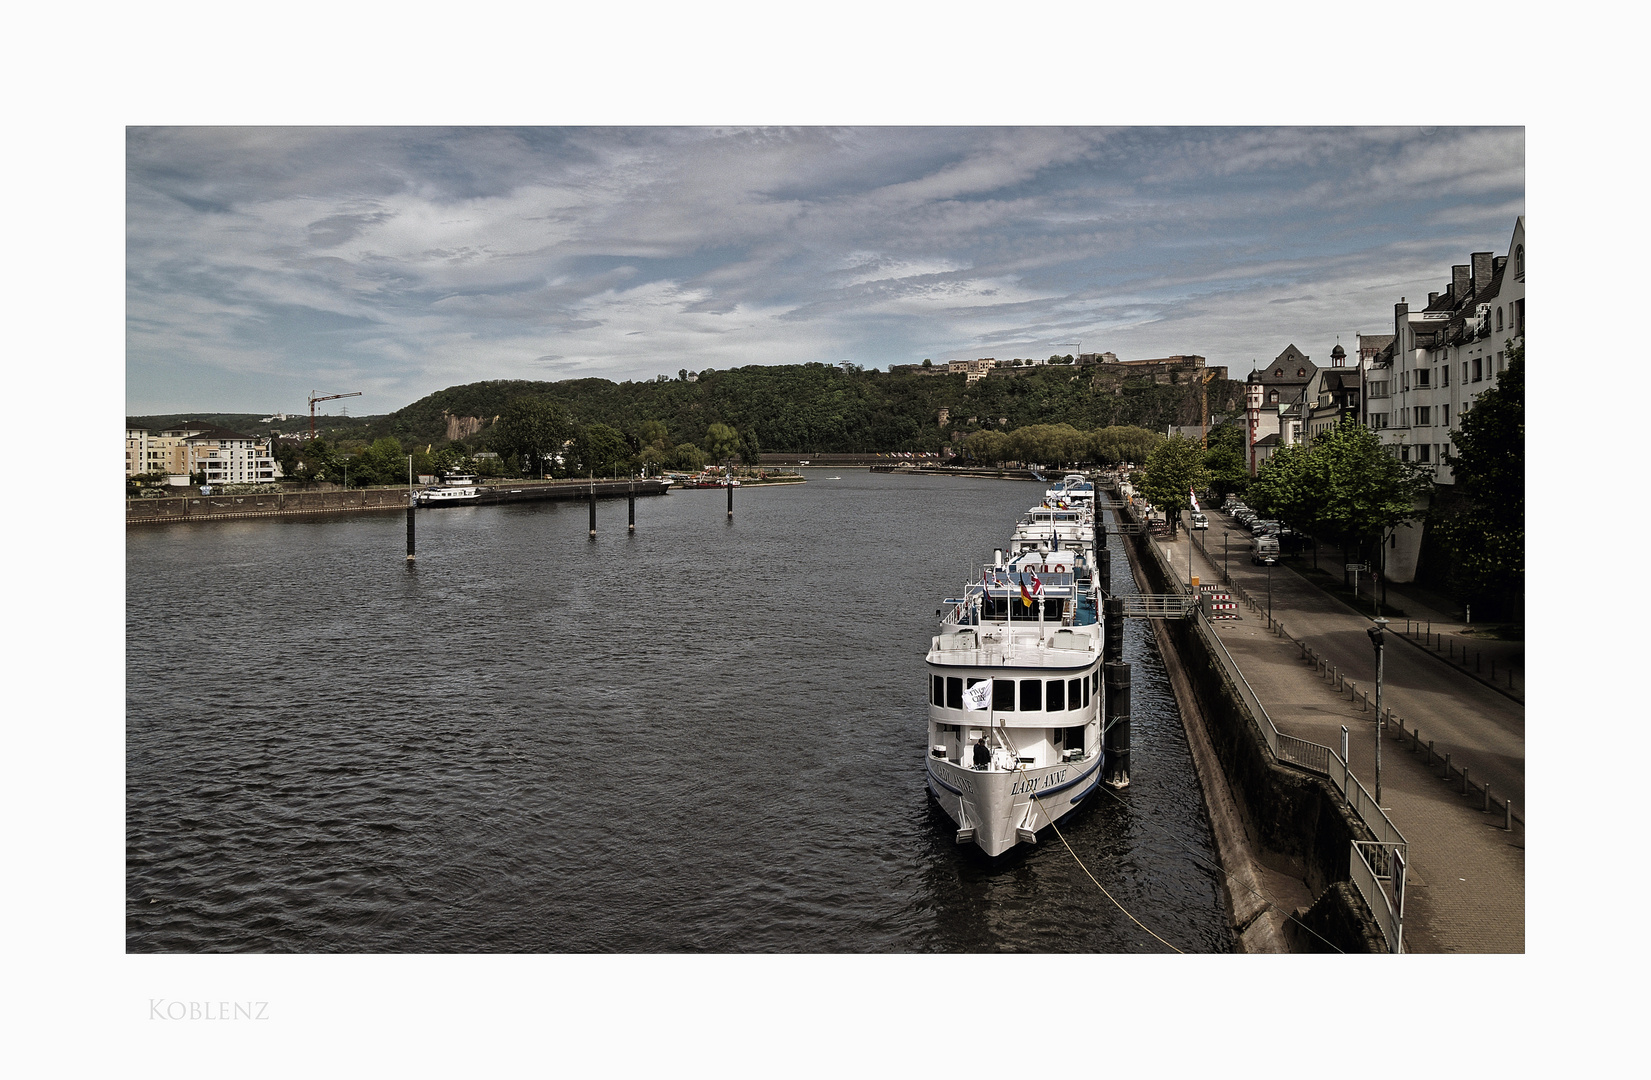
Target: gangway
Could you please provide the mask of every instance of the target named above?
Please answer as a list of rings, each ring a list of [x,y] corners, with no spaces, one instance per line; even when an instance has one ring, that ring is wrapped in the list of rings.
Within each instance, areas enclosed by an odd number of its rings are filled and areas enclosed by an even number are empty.
[[[1192,617],[1199,608],[1198,597],[1181,594],[1144,594],[1122,597],[1125,617],[1176,619]]]

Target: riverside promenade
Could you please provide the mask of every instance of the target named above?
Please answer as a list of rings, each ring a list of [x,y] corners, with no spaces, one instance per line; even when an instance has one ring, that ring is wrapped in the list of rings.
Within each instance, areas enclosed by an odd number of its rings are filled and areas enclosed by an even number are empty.
[[[1409,843],[1404,932],[1405,952],[1470,953],[1523,952],[1525,915],[1523,646],[1519,644],[1518,691],[1496,685],[1440,650],[1404,638],[1404,617],[1390,623],[1385,645],[1383,704],[1395,717],[1381,746],[1381,805]],[[1370,789],[1375,787],[1374,652],[1367,634],[1371,619],[1282,566],[1256,567],[1249,562],[1249,535],[1230,525],[1230,555],[1212,515],[1212,542],[1182,529],[1174,542],[1160,536],[1151,540],[1182,583],[1194,575],[1203,584],[1223,582],[1223,566],[1248,600],[1233,591],[1237,618],[1212,622],[1222,643],[1281,732],[1327,746],[1339,747],[1343,725],[1349,732],[1349,766]],[[1407,615],[1440,616],[1431,629],[1471,643],[1461,623],[1409,604]]]

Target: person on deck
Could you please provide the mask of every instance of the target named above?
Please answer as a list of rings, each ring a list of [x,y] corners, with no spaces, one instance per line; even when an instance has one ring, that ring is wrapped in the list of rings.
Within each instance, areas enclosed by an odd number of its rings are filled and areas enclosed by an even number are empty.
[[[982,770],[988,766],[991,758],[990,752],[986,745],[983,737],[978,737],[973,746],[973,769]]]

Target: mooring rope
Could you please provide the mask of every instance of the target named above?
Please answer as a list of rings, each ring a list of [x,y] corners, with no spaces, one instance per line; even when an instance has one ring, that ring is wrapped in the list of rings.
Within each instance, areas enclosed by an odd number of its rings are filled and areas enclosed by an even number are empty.
[[[1124,907],[1089,870],[1058,828],[1051,815],[1050,826],[1085,874],[1116,907],[1141,929],[1173,951],[1179,954],[1185,953],[1151,930]],[[1042,809],[1041,799],[1034,793],[1032,797],[1035,805]],[[1049,816],[1046,809],[1045,814]]]
[[[1339,953],[1346,953],[1292,913],[1285,911],[1252,886],[1238,882],[1242,887],[1262,901],[1268,909],[1278,912]],[[1234,875],[1218,865],[1210,865],[1205,856],[1166,830],[1161,830],[1161,834],[1175,844],[1182,847],[1194,858],[1221,875],[1231,884],[1235,882]],[[1096,786],[1121,805],[1127,807],[1128,803],[1102,783]],[[1151,825],[1150,821],[1141,818],[1141,823]]]

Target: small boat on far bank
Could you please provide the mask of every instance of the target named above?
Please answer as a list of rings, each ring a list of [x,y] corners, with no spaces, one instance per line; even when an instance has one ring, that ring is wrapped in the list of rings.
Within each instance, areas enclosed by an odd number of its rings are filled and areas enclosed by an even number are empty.
[[[419,491],[416,496],[419,506],[445,505],[475,501],[480,498],[481,491],[476,485],[476,475],[467,473],[449,473],[444,475],[442,484]]]

